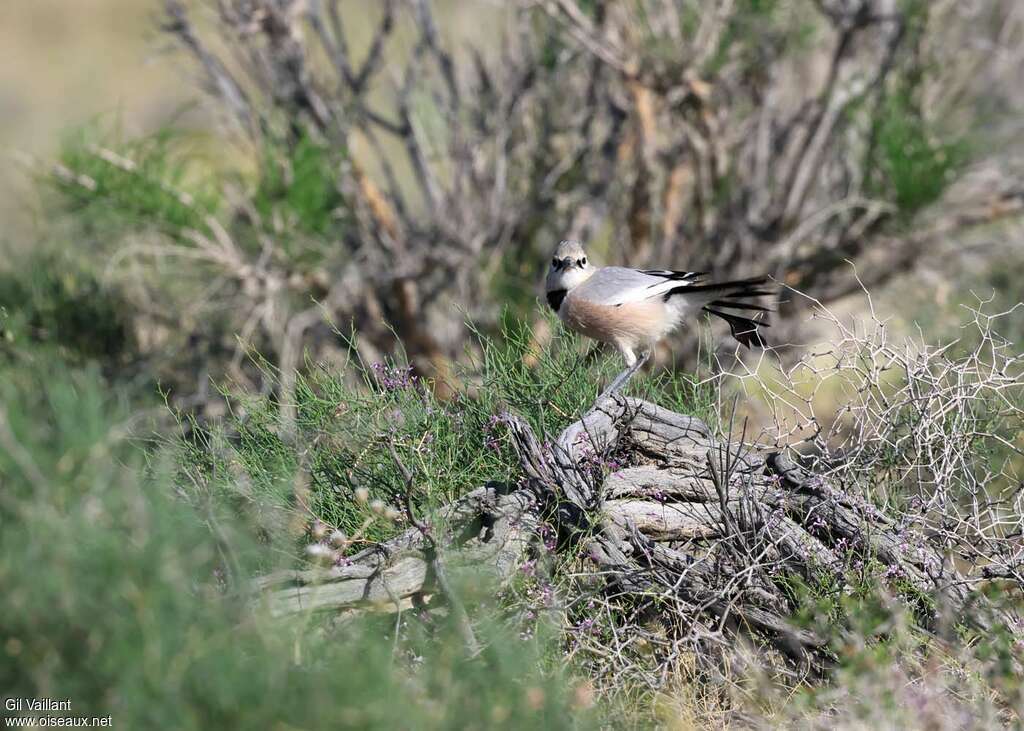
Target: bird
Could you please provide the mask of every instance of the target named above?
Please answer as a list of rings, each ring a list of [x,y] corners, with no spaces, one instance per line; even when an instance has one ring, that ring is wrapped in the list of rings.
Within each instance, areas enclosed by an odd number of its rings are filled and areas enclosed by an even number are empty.
[[[621,354],[628,369],[634,371],[646,360],[656,343],[676,329],[688,318],[704,311],[725,320],[729,324],[733,337],[745,347],[768,347],[758,328],[769,326],[759,316],[770,308],[749,300],[773,295],[766,276],[717,282],[707,280],[707,272],[617,267],[595,267],[590,261],[582,244],[574,240],[562,240],[554,251],[545,283],[547,303],[569,329],[598,341],[613,344]]]

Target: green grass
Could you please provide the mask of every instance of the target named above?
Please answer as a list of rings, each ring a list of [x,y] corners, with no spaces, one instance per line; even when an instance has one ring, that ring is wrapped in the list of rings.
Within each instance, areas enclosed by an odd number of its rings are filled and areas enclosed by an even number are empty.
[[[517,462],[493,416],[511,406],[552,435],[590,404],[601,382],[620,368],[616,355],[585,362],[583,343],[559,329],[532,369],[523,366],[533,333],[510,318],[500,342],[480,336],[477,380],[460,373],[464,384],[454,399],[441,402],[402,366],[352,363],[348,374],[313,367],[299,385],[299,438],[281,440],[277,404],[263,397],[236,398],[229,423],[217,430],[186,419],[179,438],[132,440],[149,432],[134,409],[142,402],[80,359],[68,366],[39,343],[17,340],[17,356],[0,361],[0,577],[5,590],[0,597],[0,680],[9,696],[70,698],[74,715],[111,715],[116,728],[592,728],[598,713],[565,668],[559,642],[543,619],[521,636],[517,611],[474,573],[470,584],[453,567],[453,577],[472,615],[485,651],[470,657],[444,617],[424,625],[410,612],[397,630],[392,616],[366,618],[335,628],[321,616],[271,621],[251,599],[246,589],[253,574],[299,563],[312,515],[355,533],[366,520],[365,540],[384,539],[400,526],[370,509],[374,497],[393,503],[404,486],[386,446],[391,442],[417,476],[418,502],[427,509],[492,479],[516,480]],[[658,377],[639,379],[634,391],[700,410],[710,408],[709,393],[688,381]],[[308,475],[310,504],[297,503],[297,476]],[[369,487],[371,501],[359,501],[354,490]]]
[[[512,407],[550,438],[589,406],[598,390],[622,365],[613,353],[587,359],[585,344],[550,321],[554,339],[537,348],[534,331],[508,316],[498,337],[479,336],[455,399],[440,401],[401,365],[352,363],[344,372],[313,366],[299,384],[298,434],[282,439],[278,406],[271,398],[232,394],[233,413],[219,430],[186,420],[180,437],[139,444],[128,437],[144,433],[131,400],[93,367],[71,366],[28,352],[39,345],[19,342],[20,355],[0,362],[0,583],[0,679],[10,696],[71,698],[75,715],[111,715],[114,725],[130,728],[591,728],[599,724],[644,726],[655,723],[656,696],[628,691],[591,707],[565,659],[567,636],[541,618],[522,635],[521,611],[542,606],[550,578],[525,575],[500,595],[474,572],[471,579],[452,569],[485,650],[468,656],[456,631],[442,616],[430,623],[407,611],[398,627],[390,614],[335,624],[326,617],[303,616],[287,621],[267,618],[246,592],[251,575],[300,563],[310,520],[319,519],[372,540],[385,539],[402,526],[369,507],[374,498],[394,504],[405,485],[387,448],[390,443],[416,475],[416,501],[427,510],[491,479],[514,480],[520,475],[506,436],[492,417]],[[832,637],[837,666],[829,682],[795,690],[785,709],[794,718],[828,712],[836,703],[868,718],[880,704],[904,705],[899,672],[978,696],[977,708],[989,708],[980,694],[995,686],[1004,699],[1020,696],[1020,682],[1014,677],[1012,635],[999,627],[988,637],[968,636],[955,648],[927,642],[912,621],[918,598],[896,579],[886,583],[868,557],[848,555],[854,591],[790,581],[798,622]],[[685,376],[641,375],[630,392],[713,421],[714,391]],[[595,633],[614,631],[615,616],[593,618],[586,603],[575,603],[566,620]],[[929,663],[950,663],[960,674],[936,674]]]
[[[69,698],[74,716],[112,716],[113,727],[159,729],[264,728],[588,728],[588,710],[575,708],[572,681],[545,659],[544,638],[526,641],[512,633],[489,608],[471,605],[485,649],[479,656],[468,656],[447,621],[421,627],[410,614],[396,637],[394,618],[370,619],[335,629],[312,616],[294,622],[272,621],[250,603],[243,589],[250,574],[268,563],[267,552],[219,500],[183,500],[172,478],[169,452],[144,452],[129,439],[132,412],[95,370],[52,365],[0,367],[0,565],[0,681],[7,696]]]
[[[403,363],[351,363],[339,372],[312,365],[298,381],[297,438],[282,440],[279,405],[274,399],[229,393],[235,406],[226,424],[212,429],[188,424],[189,437],[180,444],[185,484],[205,495],[236,492],[241,472],[252,491],[230,501],[255,521],[259,534],[269,537],[267,523],[282,524],[281,511],[299,510],[307,522],[317,519],[329,526],[363,538],[352,549],[385,538],[404,526],[384,519],[372,507],[374,500],[399,509],[407,486],[390,452],[391,446],[416,477],[415,504],[421,510],[430,510],[492,480],[507,482],[518,479],[519,465],[498,416],[510,408],[528,420],[542,439],[554,439],[563,428],[580,417],[622,365],[618,354],[606,353],[588,359],[583,341],[551,320],[553,341],[538,348],[532,330],[517,318],[505,316],[498,337],[476,332],[477,341],[452,399],[442,400]],[[683,374],[636,377],[626,392],[713,422],[714,388]],[[281,531],[283,547],[303,538],[301,530]],[[309,499],[297,505],[296,480],[308,484]],[[356,499],[360,489],[367,491],[367,499]]]

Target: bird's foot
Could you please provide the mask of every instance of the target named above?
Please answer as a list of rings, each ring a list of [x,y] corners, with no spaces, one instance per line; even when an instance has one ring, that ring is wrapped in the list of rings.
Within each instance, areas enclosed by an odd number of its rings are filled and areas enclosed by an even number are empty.
[[[605,399],[619,392],[640,369],[650,357],[650,351],[644,353],[632,364],[619,374],[613,380],[598,397],[594,404],[599,403]]]

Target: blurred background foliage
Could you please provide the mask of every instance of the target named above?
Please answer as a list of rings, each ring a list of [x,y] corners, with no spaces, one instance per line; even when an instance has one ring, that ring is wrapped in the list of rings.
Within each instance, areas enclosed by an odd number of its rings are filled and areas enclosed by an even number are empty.
[[[593,709],[586,685],[562,668],[542,629],[529,641],[485,623],[487,653],[468,657],[450,627],[395,629],[391,618],[281,626],[245,604],[244,580],[255,571],[294,564],[314,519],[371,543],[397,530],[371,503],[398,503],[403,484],[384,448],[386,439],[431,478],[421,507],[435,506],[489,479],[510,479],[516,466],[490,421],[500,403],[511,404],[547,435],[574,418],[615,364],[603,357],[581,363],[582,345],[562,332],[536,300],[551,246],[567,235],[586,239],[605,263],[711,269],[723,275],[765,272],[852,317],[864,314],[853,267],[900,327],[933,343],[957,334],[963,306],[989,300],[1010,343],[1024,343],[1019,270],[1024,264],[1020,122],[1024,13],[1013,0],[971,2],[755,0],[715,4],[659,1],[522,3],[245,0],[227,3],[33,0],[0,6],[0,142],[9,160],[0,177],[0,585],[0,678],[8,696],[72,696],[76,713],[107,715],[126,727],[589,727],[594,712],[621,720],[622,707]],[[635,386],[637,393],[714,422],[716,398],[695,378],[732,361],[697,342],[697,328],[659,354],[666,372]],[[779,344],[831,337],[828,329],[807,332],[805,298],[783,293],[772,329]],[[859,662],[897,688],[884,655],[899,652],[893,645],[851,648],[844,671],[851,679]],[[648,712],[682,718],[707,696],[681,710],[680,695],[646,702]],[[466,589],[479,618],[495,612],[484,592]],[[297,505],[296,474],[309,469],[309,506]]]
[[[582,236],[604,262],[711,269],[721,275],[764,272],[828,305],[859,292],[849,262],[872,293],[927,288],[908,320],[933,318],[951,305],[927,281],[954,280],[998,294],[992,270],[1016,262],[1022,192],[1013,136],[1019,9],[1011,3],[836,2],[741,2],[713,13],[693,3],[555,4],[548,9],[467,2],[357,5],[275,2],[208,7],[156,2],[139,29],[154,73],[176,79],[160,102],[180,110],[146,117],[145,98],[112,89],[126,108],[61,132],[64,141],[55,152],[12,121],[4,133],[29,167],[38,225],[11,228],[7,272],[40,267],[32,257],[57,256],[123,306],[120,318],[136,360],[144,361],[174,403],[220,416],[224,402],[211,380],[279,394],[294,409],[294,376],[305,360],[341,364],[346,347],[334,331],[356,328],[363,362],[381,361],[402,349],[417,374],[446,385],[471,340],[462,324],[466,315],[493,334],[504,306],[531,320],[548,249],[562,236]],[[804,341],[806,299],[782,294],[772,331],[775,344]],[[33,27],[52,21],[43,4],[34,11],[7,9],[13,20]],[[269,382],[245,354],[251,348],[286,376]],[[682,334],[673,351],[695,352],[694,334]],[[15,76],[9,93],[31,99]],[[138,69],[109,77],[127,85]]]
[[[391,618],[350,621],[341,626],[309,616],[293,624],[271,619],[250,605],[246,584],[253,570],[275,560],[234,520],[228,503],[214,498],[190,504],[177,497],[172,468],[159,453],[146,454],[128,439],[139,419],[131,405],[113,395],[94,369],[39,363],[31,369],[0,365],[0,474],[4,475],[0,512],[0,579],[6,588],[0,601],[0,677],[6,697],[71,699],[72,716],[112,716],[114,726],[176,729],[241,728],[568,728],[587,724],[590,703],[546,656],[543,633],[530,642],[511,635],[497,623],[481,628],[487,638],[486,650],[475,657],[462,651],[451,627],[436,624],[429,635],[415,627],[398,637]],[[396,656],[413,659],[406,674]]]

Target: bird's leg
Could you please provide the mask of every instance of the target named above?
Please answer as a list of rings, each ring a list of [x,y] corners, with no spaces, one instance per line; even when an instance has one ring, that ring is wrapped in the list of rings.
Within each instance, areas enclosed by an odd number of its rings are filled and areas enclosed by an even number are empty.
[[[618,375],[613,380],[598,397],[595,403],[598,403],[620,391],[636,373],[646,362],[650,358],[651,351],[646,351],[623,371]]]

